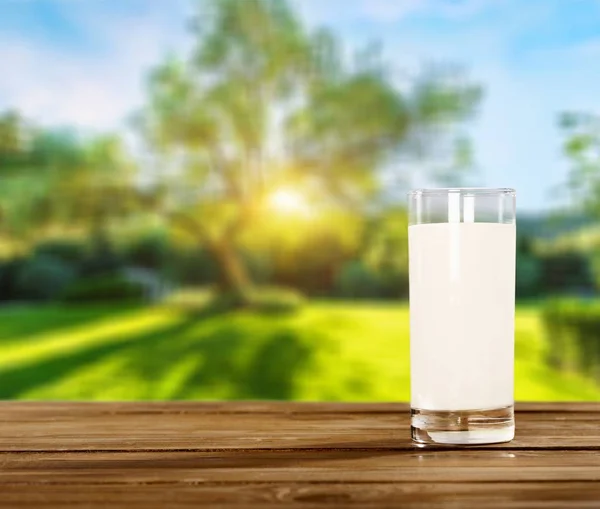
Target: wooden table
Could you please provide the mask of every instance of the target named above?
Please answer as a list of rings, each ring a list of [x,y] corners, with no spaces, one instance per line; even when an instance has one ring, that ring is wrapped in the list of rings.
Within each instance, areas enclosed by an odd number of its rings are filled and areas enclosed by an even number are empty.
[[[422,508],[454,507],[497,508],[600,508],[600,404],[518,404],[516,440],[508,444],[465,448],[416,448],[409,440],[408,406],[395,404],[209,403],[0,403],[0,505],[7,507],[156,507],[196,507],[203,504],[219,507],[389,507]]]

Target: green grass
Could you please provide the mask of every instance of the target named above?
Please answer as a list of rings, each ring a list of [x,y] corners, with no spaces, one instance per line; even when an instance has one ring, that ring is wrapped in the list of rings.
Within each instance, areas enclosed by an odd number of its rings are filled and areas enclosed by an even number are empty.
[[[199,318],[172,307],[138,308],[92,308],[62,307],[7,309],[0,310],[0,399],[41,399],[131,400],[138,399],[263,399],[388,401],[409,400],[408,309],[402,304],[368,304],[317,302],[292,315],[263,315],[250,312],[240,312]],[[521,400],[600,400],[600,387],[576,374],[560,373],[546,366],[544,341],[536,308],[528,306],[517,310],[516,335],[516,397]]]

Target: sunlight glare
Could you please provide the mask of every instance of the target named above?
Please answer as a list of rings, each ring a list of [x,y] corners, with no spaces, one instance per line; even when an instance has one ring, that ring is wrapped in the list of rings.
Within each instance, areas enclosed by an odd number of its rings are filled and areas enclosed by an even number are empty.
[[[310,208],[303,195],[295,190],[282,188],[275,191],[269,197],[269,203],[273,209],[280,212],[290,214],[297,214],[306,215],[310,213]]]

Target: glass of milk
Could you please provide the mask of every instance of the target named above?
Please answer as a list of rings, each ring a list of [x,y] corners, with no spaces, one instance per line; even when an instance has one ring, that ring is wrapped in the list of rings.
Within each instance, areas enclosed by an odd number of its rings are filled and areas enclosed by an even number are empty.
[[[454,188],[415,190],[409,193],[409,221],[411,400],[411,430],[413,441],[423,444],[484,444],[510,441],[514,436],[514,332],[516,228],[515,221],[515,193],[514,189]]]

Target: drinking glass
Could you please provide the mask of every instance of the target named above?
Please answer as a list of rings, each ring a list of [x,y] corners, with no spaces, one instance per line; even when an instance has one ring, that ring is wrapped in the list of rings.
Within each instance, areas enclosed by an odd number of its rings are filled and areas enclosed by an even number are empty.
[[[506,188],[454,188],[450,189],[422,189],[409,192],[410,338],[411,376],[411,433],[414,441],[421,444],[484,444],[510,441],[514,436],[514,321],[516,232],[515,215],[515,190]]]

